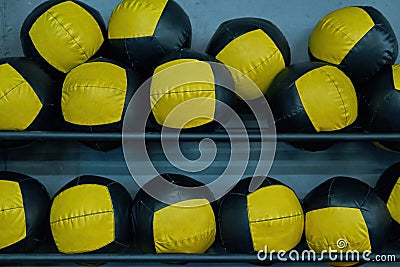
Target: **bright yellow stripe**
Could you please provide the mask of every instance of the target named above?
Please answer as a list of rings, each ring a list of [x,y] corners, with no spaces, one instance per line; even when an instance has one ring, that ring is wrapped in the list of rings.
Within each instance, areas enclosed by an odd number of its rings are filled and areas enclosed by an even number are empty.
[[[54,199],[50,214],[50,220],[52,233],[56,244],[60,252],[70,254],[94,251],[107,245],[114,241],[115,236],[114,213],[111,197],[107,187],[94,184],[85,184],[70,188],[62,192]]]
[[[153,114],[158,124],[172,128],[180,129],[197,127],[212,122],[214,118],[216,99],[214,81],[214,75],[210,65],[208,63],[191,59],[181,59],[166,63],[156,69],[152,80],[150,92],[150,98]]]
[[[304,216],[302,208],[298,199],[292,190],[285,186],[279,185],[275,185],[259,189],[247,196],[248,210],[248,217],[250,224],[250,230],[253,243],[253,247],[255,251],[262,250],[267,245],[268,249],[277,251],[282,250],[289,251],[298,244],[302,236],[304,225]]]
[[[34,120],[41,110],[43,105],[33,89],[27,81],[9,64],[0,65],[0,130],[25,130]]]
[[[110,39],[136,38],[141,37],[152,36],[154,33],[168,0],[124,0],[115,8],[111,16],[109,26],[108,35]]]
[[[400,176],[396,183],[391,192],[387,203],[387,206],[392,218],[397,222],[400,223],[400,180]]]
[[[66,1],[52,7],[39,17],[32,26],[29,32],[32,41],[39,54],[51,65],[59,71],[66,73],[80,64],[85,62],[97,52],[103,43],[104,40],[102,32],[97,22],[88,11],[72,1]]]
[[[296,81],[296,86],[304,108],[314,127],[317,132],[326,131],[333,131],[342,129],[352,124],[356,119],[358,115],[358,108],[356,92],[351,81],[344,73],[334,66],[325,66],[312,70],[305,74]]]
[[[335,64],[340,64],[351,50],[375,25],[372,19],[366,11],[358,7],[345,7],[329,14],[319,21],[312,33],[309,42],[309,47],[312,55],[321,60]]]
[[[64,82],[62,93],[62,113],[66,121],[78,125],[91,126],[108,124],[120,121],[122,117],[125,101],[127,86],[126,70],[114,64],[105,62],[92,62],[83,64],[72,70],[67,76]]]
[[[244,34],[231,42],[220,51],[216,57],[219,60],[223,63],[239,71],[230,70],[235,81],[235,88],[237,93],[242,99],[249,100],[261,97],[259,90],[264,94],[266,93],[276,75],[286,66],[282,55],[279,49],[270,37],[265,32],[259,29]],[[252,80],[257,86],[256,88],[248,79]]]
[[[26,237],[26,222],[23,199],[19,183],[11,181],[1,180],[0,183],[0,214],[1,218],[0,223],[0,249],[5,248],[20,241]]]
[[[157,253],[203,253],[214,243],[216,232],[216,224],[214,214],[209,202],[205,199],[194,199],[192,200],[182,201],[157,211],[154,215],[153,226],[154,241],[155,247]]]
[[[398,65],[393,65],[392,68],[392,72],[394,85],[395,89],[400,90],[400,64],[396,64]]]

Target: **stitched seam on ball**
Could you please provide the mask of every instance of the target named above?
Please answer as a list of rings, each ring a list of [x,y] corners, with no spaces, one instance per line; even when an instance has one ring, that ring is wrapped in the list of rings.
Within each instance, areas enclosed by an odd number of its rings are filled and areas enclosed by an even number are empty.
[[[286,119],[296,115],[303,111],[303,108],[302,107],[298,107],[296,110],[291,113],[284,116],[274,121],[277,123],[278,122]]]
[[[64,90],[68,90],[76,88],[95,88],[108,89],[115,90],[123,92],[125,92],[125,90],[118,88],[114,87],[98,86],[82,85],[76,85],[74,86],[70,86],[66,88],[64,88]]]
[[[114,212],[112,211],[106,211],[104,212],[96,212],[88,214],[80,215],[78,216],[74,216],[69,218],[59,219],[55,221],[51,222],[51,224],[54,224],[59,223],[63,221],[73,220],[81,218],[90,216],[95,215],[110,213]]]
[[[153,41],[155,41],[157,46],[160,48],[164,55],[165,57],[167,55],[166,51],[164,49],[159,41],[159,40],[154,37],[152,37]]]
[[[132,4],[134,4],[141,8],[142,7],[149,7],[154,10],[157,11],[162,11],[164,10],[160,9],[157,7],[148,3],[146,4],[143,3],[138,1],[132,1]]]
[[[125,51],[128,57],[128,61],[133,63],[128,49],[127,43],[127,39],[124,39],[124,41]]]
[[[87,58],[85,59],[89,59],[88,55],[86,53],[83,48],[78,42],[72,35],[64,25],[50,12],[48,11],[45,12],[47,13],[54,18],[54,19],[66,32],[76,44],[84,54],[84,56]]]
[[[244,73],[241,73],[243,74],[236,79],[237,80],[238,80],[244,77],[251,72],[259,68],[267,63],[273,56],[279,52],[279,49],[275,49],[277,50],[273,52],[275,53],[273,53],[267,58],[253,68]]]
[[[338,93],[341,100],[345,115],[346,121],[346,125],[348,124],[349,120],[349,116],[345,103],[341,94],[338,86],[334,80],[332,79],[330,75],[321,68],[320,70],[332,81]]]
[[[149,96],[161,96],[171,94],[187,93],[207,92],[213,92],[216,90],[199,90],[197,91],[185,91],[173,92],[169,92],[171,91],[164,93],[154,93]]]
[[[331,191],[335,178],[333,178],[330,185],[328,192],[328,196],[326,197],[328,197],[328,201],[327,205],[329,208],[331,201]]]
[[[341,30],[335,25],[331,23],[326,21],[325,19],[324,21],[325,25],[329,26],[333,28],[337,31],[341,33],[347,38],[353,42],[354,42],[356,41],[352,39],[354,38],[352,38],[345,32]]]
[[[301,213],[298,214],[287,216],[276,218],[264,219],[252,221],[249,222],[251,223],[260,223],[269,221],[273,221],[287,219],[296,217],[303,216],[303,214],[299,214]]]
[[[0,96],[0,100],[1,100],[14,90],[18,87],[25,83],[25,81],[23,81],[13,87],[8,91],[1,97]]]
[[[374,110],[372,115],[371,116],[369,123],[370,126],[373,122],[375,118],[375,116],[382,107],[385,107],[385,103],[386,104],[388,99],[392,96],[393,93],[394,95],[394,91],[391,92],[382,99],[384,100],[380,102]],[[369,103],[368,105],[370,105]]]
[[[359,208],[361,209],[362,205],[363,206],[367,199],[371,191],[371,189],[369,186],[368,191],[364,199],[360,204]]]
[[[13,208],[9,208],[0,210],[0,213],[5,212],[12,210],[18,209],[22,209],[25,207],[11,207]]]
[[[192,236],[184,239],[173,241],[157,241],[157,243],[162,244],[174,244],[181,243],[187,240],[191,240],[190,239],[203,237],[217,230],[216,229],[215,227],[210,230],[203,232],[197,235]]]

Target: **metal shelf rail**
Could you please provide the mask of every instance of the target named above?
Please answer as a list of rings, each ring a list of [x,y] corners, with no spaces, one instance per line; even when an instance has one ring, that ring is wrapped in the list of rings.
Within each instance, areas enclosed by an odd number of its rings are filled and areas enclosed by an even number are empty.
[[[328,141],[347,142],[384,142],[400,142],[400,133],[348,133],[308,134],[289,133],[285,134],[278,134],[275,136],[271,134],[263,136],[264,140],[276,140],[280,142],[304,142],[309,141],[324,142]],[[81,141],[120,141],[122,137],[122,133],[93,133],[71,132],[44,132],[34,131],[24,132],[2,131],[0,133],[0,140],[17,140],[66,141],[70,140]],[[181,133],[179,137],[181,141],[189,141],[200,140],[204,138],[209,138],[218,141],[228,141],[231,139],[248,139],[250,141],[256,141],[260,139],[260,134],[255,132],[249,132],[247,136],[245,136],[238,134],[228,135],[224,133]],[[162,134],[155,132],[149,132],[145,134],[146,140],[160,140]],[[130,133],[132,134],[124,134],[124,138],[132,139],[143,138],[143,134]],[[175,138],[175,135],[169,134],[163,134],[164,139]]]

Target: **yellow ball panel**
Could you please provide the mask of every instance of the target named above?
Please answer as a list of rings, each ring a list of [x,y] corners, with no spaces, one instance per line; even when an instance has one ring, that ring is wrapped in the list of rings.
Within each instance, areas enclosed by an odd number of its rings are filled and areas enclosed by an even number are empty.
[[[221,50],[216,57],[219,60],[223,63],[239,71],[237,71],[230,69],[235,82],[236,91],[240,97],[246,100],[250,100],[258,98],[263,95],[258,91],[260,90],[264,95],[270,86],[274,78],[281,70],[285,68],[285,63],[282,55],[279,49],[270,37],[265,32],[260,29],[246,33],[235,39]],[[257,86],[252,85],[247,79],[252,80]]]
[[[64,82],[62,93],[62,99],[61,103],[63,116],[66,121],[77,125],[92,126],[108,124],[121,121],[125,102],[127,87],[127,81],[126,70],[116,65],[105,62],[91,62],[79,66],[71,71],[67,76]]]
[[[19,183],[5,180],[1,180],[0,183],[0,249],[7,247],[16,243],[20,241],[26,237],[26,223],[23,199]]]
[[[191,128],[203,125],[213,121],[215,112],[216,99],[214,81],[214,75],[210,65],[205,62],[189,59],[181,59],[164,64],[156,69],[152,81],[150,91],[150,101],[153,114],[158,124],[171,128],[182,129]]]
[[[375,25],[372,19],[366,11],[358,7],[345,7],[329,14],[319,21],[312,33],[309,42],[309,47],[313,56],[321,60],[335,64],[340,64],[350,51]]]
[[[111,39],[116,39],[135,38],[153,36],[154,33],[168,0],[124,0],[116,7],[111,16],[109,25],[108,36]]]
[[[283,250],[289,251],[299,243],[303,232],[304,224],[304,216],[302,208],[298,199],[292,190],[282,185],[274,185],[259,189],[247,196],[248,210],[248,216],[254,251],[262,250],[267,246],[269,251],[274,250],[278,251]]]
[[[2,64],[0,67],[0,130],[25,130],[36,118],[43,106],[40,100],[31,86],[10,64]]]
[[[107,187],[93,184],[85,184],[70,188],[62,192],[54,199],[50,213],[50,221],[52,234],[58,249],[60,252],[68,254],[90,252],[103,247],[113,242],[115,238],[114,221],[114,215],[111,197]]]
[[[397,222],[400,223],[400,180],[400,176],[399,178],[391,192],[387,203],[387,206],[392,218]]]
[[[39,17],[32,26],[29,32],[30,37],[35,47],[41,56],[51,65],[58,70],[64,73],[68,72],[73,68],[85,62],[96,53],[104,42],[103,34],[96,20],[83,8],[77,4],[71,1],[66,1],[52,7]]]
[[[317,132],[340,130],[352,124],[356,119],[358,115],[358,104],[355,89],[351,81],[344,73],[334,66],[324,66],[313,70],[305,74],[296,81],[296,86],[304,108],[314,127]]]
[[[216,232],[216,225],[214,213],[208,201],[204,199],[195,199],[180,202],[157,211],[154,215],[153,224],[154,243],[157,253],[203,253],[214,243]]]
[[[400,64],[396,64],[398,65],[394,65],[392,66],[393,80],[395,89],[400,90]]]
[[[323,250],[328,250],[330,246],[332,250],[341,250],[345,251],[352,250],[356,250],[361,252],[371,250],[369,235],[367,226],[360,210],[355,208],[337,207],[330,207],[311,211],[306,214],[305,233],[308,246],[319,254]],[[346,246],[342,248],[338,246],[338,240],[345,240]]]

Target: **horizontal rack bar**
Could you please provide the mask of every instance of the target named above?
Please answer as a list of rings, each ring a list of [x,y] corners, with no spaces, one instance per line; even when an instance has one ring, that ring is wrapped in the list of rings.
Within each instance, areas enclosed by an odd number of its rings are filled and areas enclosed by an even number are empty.
[[[74,255],[56,254],[0,254],[0,263],[39,263],[49,262],[53,263],[57,262],[61,263],[74,262],[99,262],[139,262],[143,263],[148,262],[169,263],[173,262],[208,263],[245,263],[258,262],[257,255],[253,254],[157,254],[159,255],[151,254],[78,254]],[[278,256],[278,254],[267,254],[265,263],[288,262],[322,262],[355,261],[350,256],[346,259],[344,252],[341,259],[341,254],[315,254],[315,259],[307,257],[302,258],[295,255],[286,254],[285,256]],[[368,257],[372,262],[376,259],[383,259],[381,255],[385,255],[387,262],[400,262],[400,254],[370,254]],[[365,261],[360,252],[359,258],[361,262]]]
[[[376,133],[341,133],[307,134],[289,133],[287,134],[279,134],[275,135],[271,134],[264,135],[263,138],[266,141],[271,141],[276,140],[280,142],[306,142],[310,141],[321,142],[329,141],[350,142],[373,142],[377,141],[384,142],[400,142],[400,133],[384,133],[380,134]],[[0,140],[54,140],[65,141],[69,140],[84,141],[120,141],[122,137],[122,133],[93,133],[71,132],[41,132],[37,131],[17,132],[2,131],[0,134]],[[179,137],[181,141],[197,141],[205,138],[209,138],[216,141],[227,141],[235,139],[243,140],[256,141],[260,141],[260,133],[250,133],[246,135],[236,134],[227,135],[226,133],[181,133]],[[150,132],[145,134],[146,140],[153,141],[161,140],[161,133]],[[135,133],[124,134],[124,136],[127,140],[143,138],[143,134]],[[168,133],[163,135],[163,139],[167,140],[172,138],[176,138],[176,136]]]

